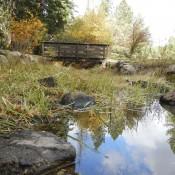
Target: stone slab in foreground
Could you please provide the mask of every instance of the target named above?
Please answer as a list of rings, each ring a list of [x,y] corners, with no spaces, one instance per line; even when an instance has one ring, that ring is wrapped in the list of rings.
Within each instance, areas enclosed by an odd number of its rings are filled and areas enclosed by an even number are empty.
[[[23,131],[20,131],[8,136],[0,137],[0,175],[36,175],[40,174],[45,173],[50,169],[58,167],[66,162],[70,163],[74,161],[76,154],[74,147],[68,143],[59,138],[53,134],[46,132]]]

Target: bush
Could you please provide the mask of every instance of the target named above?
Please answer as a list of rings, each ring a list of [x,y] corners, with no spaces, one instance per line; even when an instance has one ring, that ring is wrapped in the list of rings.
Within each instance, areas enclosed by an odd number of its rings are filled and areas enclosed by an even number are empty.
[[[32,17],[32,18],[25,20],[21,20],[19,21],[13,20],[11,25],[12,43],[11,45],[12,49],[22,51],[22,52],[24,51],[31,52],[33,48],[37,46],[38,44],[43,38],[46,32],[46,28],[45,28],[43,23],[37,18],[36,17]]]

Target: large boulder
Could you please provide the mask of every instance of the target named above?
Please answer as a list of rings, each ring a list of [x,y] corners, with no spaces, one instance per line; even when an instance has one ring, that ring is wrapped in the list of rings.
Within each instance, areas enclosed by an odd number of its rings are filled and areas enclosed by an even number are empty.
[[[62,98],[61,99],[60,104],[63,105],[69,106],[73,108],[74,109],[81,109],[89,107],[93,105],[95,105],[96,101],[95,103],[95,98],[87,95],[81,92],[77,92],[75,93],[68,93],[64,94]]]
[[[48,173],[46,172],[50,170],[60,166],[66,162],[72,163],[74,160],[76,155],[74,147],[68,143],[62,140],[53,134],[46,132],[23,131],[19,131],[15,133],[8,136],[0,136],[0,174],[5,175],[30,175]]]
[[[9,62],[14,62],[12,61],[20,60],[20,59],[22,55],[23,54],[17,51],[2,50],[0,50],[0,51],[0,55],[4,55],[6,57]]]
[[[56,87],[57,86],[57,82],[55,78],[51,76],[38,80],[38,82],[42,85],[46,87]]]
[[[165,105],[171,106],[175,106],[175,91],[171,92],[170,92],[160,97],[160,104]]]

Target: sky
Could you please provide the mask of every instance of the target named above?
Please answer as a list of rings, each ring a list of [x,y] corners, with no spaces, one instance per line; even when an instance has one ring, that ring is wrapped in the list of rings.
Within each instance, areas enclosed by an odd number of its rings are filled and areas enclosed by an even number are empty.
[[[175,36],[175,0],[127,0],[128,3],[131,7],[134,12],[135,15],[140,15],[143,17],[145,24],[149,27],[152,37],[153,43],[156,45],[161,45],[165,44],[168,40],[170,36]],[[75,14],[78,15],[83,15],[87,7],[87,0],[73,0],[76,6],[75,8],[76,10]],[[93,8],[97,7],[101,0],[89,0],[90,1],[90,7]],[[114,9],[115,9],[117,4],[119,4],[121,0],[111,0]]]

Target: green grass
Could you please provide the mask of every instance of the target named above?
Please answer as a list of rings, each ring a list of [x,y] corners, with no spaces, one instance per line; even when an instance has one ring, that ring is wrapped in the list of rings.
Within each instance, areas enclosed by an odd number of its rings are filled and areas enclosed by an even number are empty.
[[[102,110],[108,108],[114,108],[121,105],[129,103],[135,104],[137,105],[144,104],[148,97],[159,94],[160,92],[159,88],[151,87],[151,83],[156,83],[168,86],[164,76],[159,76],[153,73],[149,73],[145,75],[124,76],[115,74],[111,71],[107,70],[103,70],[99,67],[87,70],[83,69],[76,69],[72,67],[64,67],[59,64],[53,64],[36,64],[24,65],[26,64],[5,65],[0,67],[0,117],[0,128],[0,132],[6,132],[19,128],[29,128],[33,126],[31,122],[33,117],[38,116],[52,117],[54,112],[52,108],[52,104],[55,100],[58,101],[62,95],[67,92],[80,91],[84,92],[95,97],[97,102],[97,106],[95,110]],[[54,88],[50,88],[44,87],[39,84],[38,80],[48,76],[52,76],[56,78],[58,86]],[[135,81],[140,80],[144,80],[151,82],[148,87],[142,88],[140,85],[130,86],[126,80],[131,80]],[[170,88],[174,89],[174,85],[171,84]]]

